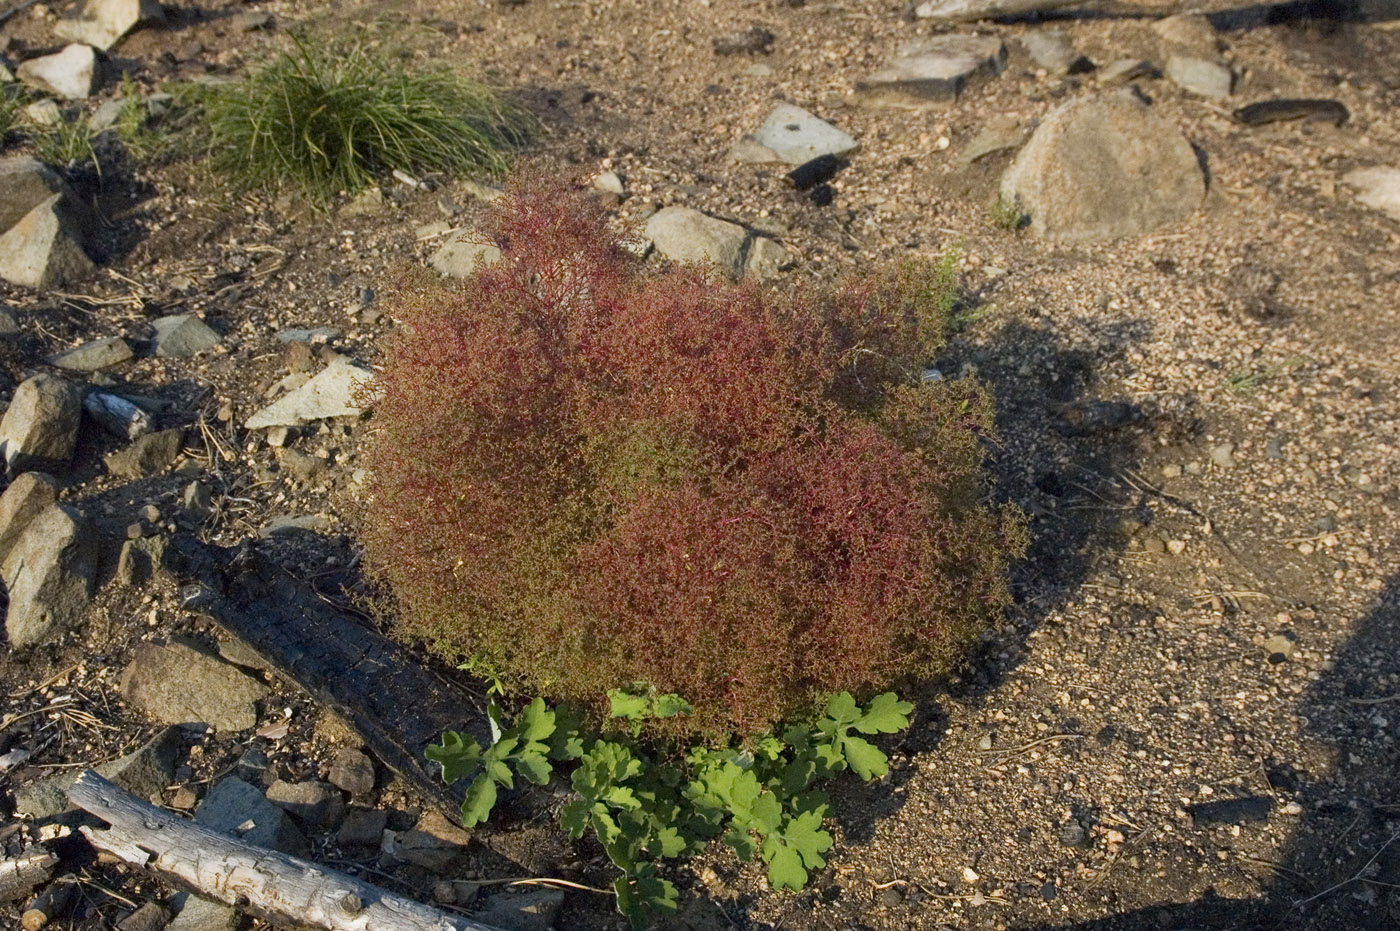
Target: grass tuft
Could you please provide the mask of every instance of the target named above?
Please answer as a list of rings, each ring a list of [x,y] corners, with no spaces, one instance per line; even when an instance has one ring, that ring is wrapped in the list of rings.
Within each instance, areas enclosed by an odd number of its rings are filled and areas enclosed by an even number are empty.
[[[398,169],[412,174],[433,171],[495,176],[507,170],[510,151],[524,141],[534,121],[525,112],[508,104],[493,90],[442,67],[411,69],[394,53],[357,43],[326,43],[315,46],[299,38],[291,49],[280,52],[240,83],[211,89],[206,102],[213,167],[243,187],[275,191],[286,184],[322,205],[339,193],[353,194],[371,186],[377,176]]]

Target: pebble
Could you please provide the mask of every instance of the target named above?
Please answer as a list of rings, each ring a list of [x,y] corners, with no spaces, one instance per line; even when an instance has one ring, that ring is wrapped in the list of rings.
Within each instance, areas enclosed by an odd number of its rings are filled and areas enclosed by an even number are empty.
[[[1225,443],[1213,447],[1211,451],[1211,460],[1213,464],[1222,469],[1227,469],[1232,468],[1235,464],[1234,454],[1236,446],[1232,443]]]

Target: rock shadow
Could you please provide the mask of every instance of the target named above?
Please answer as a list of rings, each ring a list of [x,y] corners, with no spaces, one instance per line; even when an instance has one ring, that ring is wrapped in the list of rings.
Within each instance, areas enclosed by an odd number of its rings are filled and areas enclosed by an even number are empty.
[[[1263,897],[1251,900],[1225,899],[1210,889],[1197,901],[1144,908],[1105,918],[1068,924],[1020,924],[1015,931],[1160,931],[1164,929],[1278,929],[1282,931],[1356,931],[1400,928],[1400,772],[1400,758],[1393,733],[1400,710],[1395,689],[1400,680],[1400,576],[1395,576],[1321,679],[1304,695],[1295,710],[1315,736],[1330,745],[1336,763],[1330,772],[1310,772],[1285,759],[1264,758],[1269,821],[1297,822],[1287,857],[1272,869],[1273,878]],[[1300,819],[1286,813],[1284,806],[1295,803],[1302,808]]]

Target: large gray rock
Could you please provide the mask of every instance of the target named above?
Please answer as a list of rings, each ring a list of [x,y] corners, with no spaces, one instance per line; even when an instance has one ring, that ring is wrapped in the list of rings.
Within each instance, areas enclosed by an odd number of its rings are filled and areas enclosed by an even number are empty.
[[[1212,55],[1219,51],[1218,36],[1208,17],[1201,13],[1186,13],[1166,17],[1153,23],[1150,28],[1169,45],[1178,49],[1191,51],[1200,54]]]
[[[335,786],[315,780],[290,782],[279,779],[267,788],[266,795],[268,800],[290,814],[309,833],[318,834],[336,830],[346,816],[346,805],[343,797]]]
[[[184,431],[181,427],[140,436],[124,448],[106,456],[103,462],[110,473],[122,478],[135,479],[158,473],[172,464],[182,451]]]
[[[1058,29],[1040,29],[1023,35],[1020,41],[1036,65],[1052,76],[1061,76],[1074,71],[1087,70],[1088,62],[1076,49],[1068,33]]]
[[[161,730],[145,744],[126,756],[96,765],[95,771],[119,787],[154,804],[162,804],[164,790],[172,781],[180,745],[179,728],[170,727]],[[36,819],[50,817],[69,809],[67,793],[81,772],[81,768],[59,772],[22,787],[16,791],[16,812]]]
[[[92,272],[94,265],[84,250],[83,243],[85,238],[79,216],[64,199],[63,194],[53,194],[36,206],[0,236],[0,277],[13,284],[38,289],[60,286],[84,278]]]
[[[19,66],[16,73],[17,78],[27,85],[62,98],[73,100],[85,99],[101,86],[101,63],[96,52],[91,46],[75,42],[57,53],[28,60]]]
[[[801,165],[815,158],[828,154],[840,158],[856,150],[859,144],[854,138],[803,109],[789,104],[779,104],[752,137],[753,141],[775,153],[783,161],[791,165]]]
[[[54,478],[42,472],[27,472],[18,476],[0,497],[0,563],[1,565],[32,520],[57,501],[57,484]]]
[[[0,424],[0,451],[10,472],[14,473],[37,469],[59,472],[67,468],[74,452],[81,420],[81,393],[78,387],[56,375],[40,374],[27,379],[18,386]]]
[[[7,231],[32,210],[56,194],[71,198],[71,193],[65,182],[52,170],[41,162],[29,157],[16,156],[0,160],[0,232]]]
[[[509,931],[550,931],[564,902],[564,892],[558,889],[540,888],[522,892],[505,892],[492,895],[473,917],[480,923]]]
[[[105,51],[109,49],[128,32],[142,22],[159,22],[164,20],[164,12],[158,0],[86,0],[75,16],[59,20],[53,31],[61,38],[74,42],[83,43]]]
[[[448,238],[429,260],[434,269],[444,276],[455,278],[467,278],[478,268],[501,259],[501,250],[493,244],[471,241],[460,234]]]
[[[1165,72],[1168,78],[1187,91],[1206,97],[1221,98],[1228,96],[1233,89],[1233,73],[1228,66],[1218,61],[1189,56],[1173,55],[1167,61]]]
[[[993,78],[1004,70],[1007,58],[1005,45],[997,37],[950,34],[912,40],[904,44],[886,66],[856,83],[856,91],[866,105],[917,109],[953,101],[970,85]]]
[[[195,315],[183,314],[163,317],[156,320],[153,325],[155,330],[154,351],[157,356],[180,358],[187,358],[214,347],[220,342],[220,335]]]
[[[372,382],[372,372],[345,358],[337,358],[318,374],[300,386],[250,416],[245,425],[249,430],[281,426],[298,426],[315,420],[346,416],[358,416],[364,410],[355,399],[362,386]]]
[[[195,821],[212,830],[240,838],[253,845],[271,848],[295,855],[305,852],[309,846],[305,837],[291,820],[288,814],[267,800],[258,789],[235,777],[228,777],[217,783],[196,809]]]
[[[118,337],[107,337],[89,341],[49,357],[47,361],[56,367],[79,373],[88,374],[129,361],[134,355],[130,345],[124,340]]]
[[[1186,217],[1199,207],[1205,195],[1205,179],[1193,148],[1180,131],[1127,91],[1068,102],[1045,118],[1002,178],[1001,194],[1029,215],[1031,232],[1046,238],[1068,241],[1101,241],[1140,234]]]
[[[1356,199],[1364,205],[1381,212],[1395,220],[1400,221],[1400,168],[1389,166],[1374,166],[1352,170],[1343,177],[1343,182],[1356,191]]]
[[[268,688],[238,668],[220,659],[200,643],[180,638],[165,644],[141,643],[122,676],[120,691],[126,701],[153,719],[168,724],[203,722],[223,731],[237,732],[250,729],[257,724],[256,702],[267,696]]]
[[[740,278],[744,272],[750,234],[740,225],[709,216],[691,208],[674,206],[661,209],[647,221],[644,235],[653,242],[657,251],[664,257],[678,262],[711,264],[717,271],[733,280]]]
[[[11,648],[22,648],[38,644],[59,630],[74,626],[81,620],[91,601],[96,573],[98,550],[95,534],[78,512],[59,505],[51,505],[30,521],[0,566],[0,576],[8,589],[9,605],[6,617],[6,632]]]
[[[186,893],[178,893],[171,902],[176,910],[175,918],[166,926],[165,931],[235,931],[238,920],[238,914],[236,910],[226,905]]]
[[[120,551],[116,570],[113,581],[117,584],[126,587],[136,587],[144,584],[153,578],[161,563],[166,545],[166,539],[161,535],[126,540]]]
[[[332,763],[328,776],[329,782],[353,796],[366,796],[373,790],[375,783],[375,771],[373,762],[365,753],[353,748],[345,748],[338,752]],[[4,500],[0,500],[1,507]]]

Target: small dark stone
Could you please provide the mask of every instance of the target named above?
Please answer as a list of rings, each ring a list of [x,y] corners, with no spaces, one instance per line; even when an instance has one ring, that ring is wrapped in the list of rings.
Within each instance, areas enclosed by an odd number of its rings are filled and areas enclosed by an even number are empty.
[[[714,52],[718,55],[751,54],[767,53],[776,37],[772,32],[760,26],[754,26],[746,30],[717,37],[713,41]]]
[[[1110,725],[1105,725],[1096,733],[1095,738],[1096,742],[1101,746],[1108,746],[1116,740],[1117,736],[1116,729]]]
[[[1058,896],[1058,891],[1054,882],[1047,882],[1040,887],[1040,895],[1046,901],[1052,901]]]
[[[1249,796],[1235,799],[1228,799],[1192,805],[1186,808],[1197,826],[1216,824],[1258,823],[1267,821],[1271,805],[1269,798],[1260,796]]]
[[[1089,834],[1082,825],[1075,821],[1070,821],[1061,827],[1058,834],[1058,840],[1064,846],[1074,848],[1080,848],[1089,846]]]
[[[1336,531],[1339,525],[1335,516],[1329,514],[1315,521],[1313,526],[1315,531],[1319,533],[1331,533]]]
[[[880,898],[881,904],[887,907],[895,907],[903,903],[904,899],[904,895],[898,888],[890,887],[880,891]]]
[[[1331,99],[1280,99],[1254,103],[1237,109],[1234,113],[1234,118],[1243,125],[1256,126],[1274,122],[1301,119],[1311,122],[1330,122],[1339,127],[1350,117],[1347,108],[1339,101]]]
[[[834,189],[828,184],[819,184],[810,191],[810,199],[815,206],[822,207],[830,205],[834,199]]]
[[[787,178],[798,190],[807,190],[831,180],[839,171],[843,165],[842,161],[833,154],[827,153],[810,160],[798,166],[788,173]]]

